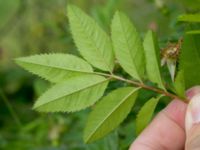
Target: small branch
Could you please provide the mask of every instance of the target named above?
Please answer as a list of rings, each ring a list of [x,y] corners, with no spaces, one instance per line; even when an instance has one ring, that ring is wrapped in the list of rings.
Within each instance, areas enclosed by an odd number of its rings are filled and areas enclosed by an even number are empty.
[[[145,83],[136,82],[138,81],[129,80],[113,74],[108,74],[96,72],[94,73],[96,74],[112,78],[118,80],[126,82],[135,86],[143,88],[149,90],[153,91],[160,94],[164,95],[173,99],[178,99],[184,101],[186,103],[190,102],[189,101],[188,99],[184,99],[176,95],[160,89],[150,86],[143,84]]]
[[[19,118],[16,114],[16,113],[12,107],[8,99],[5,95],[1,89],[0,90],[0,98],[1,96],[6,105],[11,115],[15,121],[18,126],[21,127],[22,125],[22,124]]]

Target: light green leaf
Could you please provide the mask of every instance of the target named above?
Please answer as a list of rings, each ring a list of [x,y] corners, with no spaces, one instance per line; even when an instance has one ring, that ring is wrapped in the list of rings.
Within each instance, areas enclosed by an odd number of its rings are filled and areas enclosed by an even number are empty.
[[[192,30],[190,31],[185,32],[188,34],[200,34],[200,30]]]
[[[144,46],[144,50],[146,61],[146,69],[148,78],[153,82],[157,83],[159,88],[166,90],[165,89],[162,80],[161,76],[160,67],[160,62],[161,64],[160,57],[160,51],[158,45],[158,43],[155,36],[152,31],[148,31],[148,32],[145,37],[143,45]]]
[[[144,52],[141,39],[135,28],[132,24],[130,20],[124,14],[120,12],[116,12],[114,18],[112,22],[112,39],[116,56],[122,68],[134,78],[141,81],[144,74],[145,67]]]
[[[87,142],[91,142],[96,140],[104,136],[118,126],[126,117],[130,111],[134,103],[137,96],[137,92],[139,88],[128,87],[124,87],[113,91],[102,99],[95,107],[91,114],[90,114],[87,125],[85,129],[84,136],[84,141]]]
[[[176,92],[176,94],[184,98],[185,96],[185,87],[184,74],[183,70],[179,70],[177,73],[175,80],[174,85]]]
[[[200,13],[196,13],[198,14],[188,14],[182,15],[178,17],[178,21],[191,22],[200,22]]]
[[[114,55],[113,53],[111,41],[108,35],[99,27],[95,21],[81,10],[75,6],[69,4],[68,9],[68,15],[71,29],[74,40],[77,47],[83,57],[94,66],[102,70],[112,72],[114,65]]]
[[[72,78],[64,82],[56,84],[56,85],[51,88],[40,97],[36,102],[34,106],[34,110],[35,109],[42,112],[60,112],[58,111],[65,112],[71,112],[80,110],[92,105],[102,96],[106,88],[109,80],[101,76],[93,75],[82,75],[84,76],[80,76]]]
[[[136,121],[136,133],[138,134],[147,126],[151,119],[157,104],[160,98],[160,97],[156,98],[152,98],[146,102],[140,110],[137,116]]]
[[[34,74],[38,75],[43,78],[45,78],[45,79],[55,83],[63,81],[69,78],[93,72],[93,71],[90,65],[82,59],[72,55],[66,54],[45,54],[41,55],[37,55],[26,57],[18,58],[16,59],[16,63],[20,65],[20,66]]]
[[[180,67],[179,68],[184,71],[184,76],[186,89],[187,89],[193,86],[198,85],[200,84],[200,49],[200,45],[199,38],[200,40],[200,35],[190,35],[188,34],[184,36],[183,43],[180,55],[179,64]]]

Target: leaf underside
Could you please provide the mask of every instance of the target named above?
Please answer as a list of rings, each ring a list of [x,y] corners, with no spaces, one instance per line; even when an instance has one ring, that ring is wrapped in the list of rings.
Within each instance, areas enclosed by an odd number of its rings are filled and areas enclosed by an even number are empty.
[[[150,80],[155,83],[157,83],[158,87],[165,90],[165,88],[162,81],[160,67],[160,52],[159,48],[157,44],[156,38],[152,31],[148,31],[146,35],[143,43],[145,56],[146,62],[146,69],[147,75],[149,79]]]
[[[96,140],[106,135],[107,134],[119,125],[126,117],[130,111],[135,102],[137,95],[138,88],[128,87],[124,87],[115,90],[110,93],[99,102],[91,113],[88,120],[85,130],[84,135],[84,141],[87,142],[91,142]]]
[[[156,97],[158,98],[152,98],[146,102],[140,110],[137,116],[136,121],[136,133],[138,134],[147,126],[150,121],[152,117],[157,104],[160,98],[161,97]]]
[[[80,58],[69,54],[44,54],[40,55],[36,55],[27,57],[18,58],[16,59],[16,63],[20,65],[22,67],[30,72],[39,76],[51,82],[56,83],[64,81],[72,77],[78,76],[93,72],[92,67],[86,62]]]
[[[114,51],[119,62],[123,69],[128,73],[135,79],[142,81],[142,77],[144,76],[145,65],[144,56],[144,52],[142,42],[139,35],[129,19],[126,15],[120,12],[116,12],[114,16],[114,18],[112,22],[112,28],[111,26],[112,32],[112,38],[114,49]]]
[[[36,55],[28,57],[17,58],[15,62],[28,71],[56,84],[36,100],[36,102],[33,108],[41,112],[71,112],[78,111],[93,105],[102,97],[109,82],[109,78],[104,77],[96,74],[104,74],[100,72],[93,72],[91,65],[101,70],[111,72],[106,76],[115,77],[112,73],[114,66],[114,53],[121,66],[130,76],[139,81],[138,84],[143,81],[145,74],[145,70],[149,80],[157,84],[158,88],[166,90],[162,79],[160,65],[160,51],[155,37],[152,31],[148,31],[142,44],[140,36],[131,22],[122,12],[116,12],[113,19],[111,28],[112,32],[112,42],[108,35],[102,30],[94,20],[76,6],[68,5],[67,11],[71,30],[74,41],[80,53],[85,60],[69,54],[48,54]],[[137,97],[139,88],[129,87],[122,87],[113,91],[101,99],[101,101],[95,105],[94,109],[89,116],[88,122],[84,132],[84,141],[89,143],[99,139],[113,130],[126,118],[134,104]],[[188,31],[184,38],[179,61],[179,71],[175,79],[174,86],[176,93],[181,97],[185,97],[185,89],[195,85],[200,84],[200,44],[197,40],[200,36],[198,35],[199,29]],[[138,134],[144,129],[151,119],[161,96],[153,98],[146,102],[139,112],[136,119],[136,131]],[[200,22],[199,13],[192,15],[185,15],[180,17],[178,21],[195,22]],[[173,78],[176,69],[170,66],[170,70]],[[124,79],[120,79],[122,80],[131,83]]]
[[[65,81],[66,82],[59,83],[54,86],[44,93],[36,102],[34,106],[34,110],[35,109],[42,112],[71,112],[80,110],[92,105],[102,96],[106,88],[108,83],[108,79],[105,78],[100,76],[94,75],[85,75],[83,76],[75,77]]]
[[[114,65],[114,55],[113,53],[111,41],[108,35],[99,27],[95,21],[81,10],[75,6],[69,4],[68,9],[68,14],[70,26],[74,41],[80,52],[83,57],[95,67],[105,71],[109,71],[112,72]]]

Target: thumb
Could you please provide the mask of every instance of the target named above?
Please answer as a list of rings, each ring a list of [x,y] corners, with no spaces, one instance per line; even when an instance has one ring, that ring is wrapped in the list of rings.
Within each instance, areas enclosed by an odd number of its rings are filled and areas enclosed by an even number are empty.
[[[192,97],[190,102],[187,108],[186,116],[185,120],[186,134],[186,142],[185,149],[188,150],[199,150],[200,148],[200,92]]]

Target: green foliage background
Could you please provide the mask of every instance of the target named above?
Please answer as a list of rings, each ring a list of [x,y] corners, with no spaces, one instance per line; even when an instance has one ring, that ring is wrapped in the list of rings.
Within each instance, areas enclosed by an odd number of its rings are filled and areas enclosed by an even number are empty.
[[[188,1],[186,0],[170,0],[166,1],[162,0],[89,0],[85,1],[81,0],[16,0],[0,0],[0,149],[10,150],[14,148],[17,150],[25,150],[30,149],[37,150],[44,149],[60,150],[65,149],[80,150],[84,149],[89,150],[110,150],[127,149],[136,136],[134,132],[135,123],[134,119],[138,110],[152,94],[144,91],[140,92],[139,99],[131,113],[124,123],[119,128],[103,139],[92,144],[87,145],[83,143],[82,136],[83,128],[85,124],[88,112],[87,110],[72,114],[40,114],[30,109],[35,99],[50,85],[44,81],[37,78],[18,67],[14,64],[13,59],[17,57],[41,53],[58,52],[77,54],[69,29],[69,25],[66,15],[66,6],[70,3],[76,4],[96,19],[103,29],[109,32],[110,28],[109,26],[115,10],[120,10],[126,13],[132,20],[136,26],[139,32],[144,33],[150,28],[156,31],[160,39],[159,43],[162,48],[169,40],[176,41],[183,33],[184,25],[177,24],[177,17],[182,14],[190,12],[197,12],[199,9],[197,4],[199,0]],[[121,83],[110,83],[108,91],[120,86]],[[167,104],[168,100],[159,103],[158,110],[163,108]],[[117,72],[124,74],[121,70]]]

